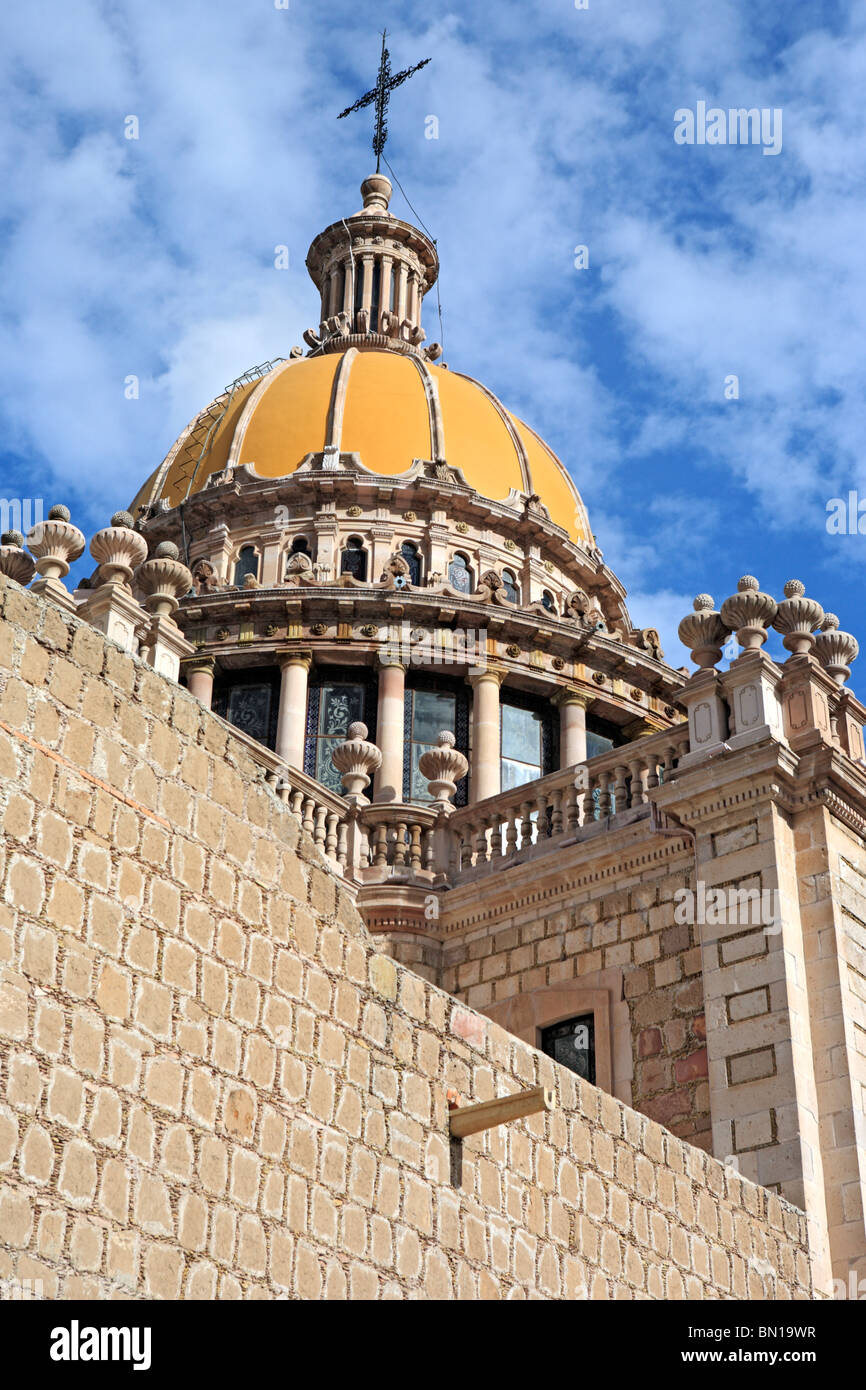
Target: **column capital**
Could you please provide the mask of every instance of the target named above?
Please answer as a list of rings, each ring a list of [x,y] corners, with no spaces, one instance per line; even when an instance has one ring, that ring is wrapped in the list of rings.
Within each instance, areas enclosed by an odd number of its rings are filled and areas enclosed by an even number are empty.
[[[281,669],[287,666],[296,665],[303,665],[308,672],[312,664],[312,653],[311,649],[296,648],[298,649],[286,649],[278,650],[275,654],[277,662]]]
[[[215,671],[216,662],[214,656],[203,655],[201,656],[192,656],[182,661],[181,666],[181,670],[184,675],[188,675],[193,672],[204,671],[212,675]]]
[[[577,705],[586,710],[596,697],[593,693],[580,690],[572,686],[564,686],[557,690],[551,698],[551,702],[556,706]]]
[[[467,673],[466,679],[474,686],[488,679],[495,681],[500,687],[508,674],[507,668],[494,664],[489,664],[483,667],[471,668]]]
[[[386,651],[376,652],[375,664],[378,669],[399,668],[405,673],[408,668],[408,663],[397,656],[391,656]]]

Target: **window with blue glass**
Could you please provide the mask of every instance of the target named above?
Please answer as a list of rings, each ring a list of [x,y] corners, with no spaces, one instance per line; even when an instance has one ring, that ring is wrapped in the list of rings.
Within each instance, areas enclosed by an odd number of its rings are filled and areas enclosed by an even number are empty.
[[[504,791],[541,777],[544,763],[544,716],[537,711],[503,702],[501,706],[501,786]]]
[[[417,546],[410,542],[403,542],[400,553],[409,566],[408,582],[416,586],[421,584],[422,561]]]
[[[408,689],[405,696],[405,730],[404,759],[408,776],[408,799],[414,803],[431,801],[427,780],[420,771],[419,761],[422,754],[437,745],[438,734],[443,730],[455,732],[457,720],[457,695],[448,692],[416,689]]]
[[[368,559],[363,540],[357,536],[350,536],[341,555],[341,574],[349,575],[360,581],[365,581],[367,577],[367,563]]]
[[[336,745],[347,739],[350,724],[364,719],[365,701],[365,688],[362,684],[332,682],[324,684],[318,689],[318,711],[313,734],[315,745],[313,760],[314,776],[325,786],[338,793],[343,791],[341,777],[331,761],[331,754]]]
[[[471,592],[472,586],[472,573],[466,556],[461,553],[456,553],[449,566],[448,575],[448,581],[451,587],[461,593],[467,594]]]
[[[506,598],[511,602],[515,604],[519,603],[519,592],[515,575],[509,568],[502,571],[502,579]]]

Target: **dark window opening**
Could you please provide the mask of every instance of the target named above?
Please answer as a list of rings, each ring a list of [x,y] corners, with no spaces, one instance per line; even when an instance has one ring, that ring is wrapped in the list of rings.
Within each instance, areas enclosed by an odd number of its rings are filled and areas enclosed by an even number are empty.
[[[240,550],[234,573],[234,586],[242,587],[245,578],[249,575],[258,578],[259,558],[253,546],[245,546]]]
[[[421,558],[416,545],[410,542],[403,542],[400,553],[409,566],[408,580],[411,584],[417,586],[421,585]]]
[[[365,581],[367,577],[367,562],[368,558],[361,537],[349,537],[347,544],[341,555],[341,574],[347,574],[361,581]]]
[[[556,1061],[564,1065],[590,1083],[595,1084],[595,1043],[593,1014],[587,1014],[556,1024],[541,1031],[541,1050]]]
[[[302,536],[298,536],[292,541],[291,550],[291,554],[303,554],[310,555],[309,544],[307,538]]]
[[[556,614],[556,605],[552,594],[547,590],[543,590],[541,601],[545,609],[552,614]]]
[[[224,718],[235,727],[271,749],[275,749],[280,675],[276,668],[266,667],[222,673],[215,682],[212,704],[214,712]]]
[[[505,594],[508,600],[516,605],[519,601],[519,593],[515,576],[511,570],[507,569],[502,571],[502,577]]]

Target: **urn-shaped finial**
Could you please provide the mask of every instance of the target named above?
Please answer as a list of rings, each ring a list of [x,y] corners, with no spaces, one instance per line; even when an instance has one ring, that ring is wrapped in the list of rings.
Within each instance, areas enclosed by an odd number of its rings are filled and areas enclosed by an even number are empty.
[[[23,550],[24,538],[21,532],[13,531],[4,532],[0,537],[0,572],[25,587],[32,578],[35,571],[34,560]]]
[[[334,748],[331,754],[332,763],[340,774],[346,795],[358,804],[367,804],[363,792],[370,782],[371,774],[381,765],[382,755],[379,749],[367,740],[368,728],[363,722],[358,721],[348,725],[348,739]]]
[[[418,765],[422,774],[428,781],[428,788],[435,801],[441,804],[448,804],[456,791],[456,783],[466,776],[468,769],[468,762],[464,755],[455,748],[456,741],[454,733],[450,731],[440,731],[437,738],[437,745],[420,756]]]
[[[728,629],[736,634],[738,645],[746,651],[759,649],[767,640],[767,629],[776,616],[777,605],[772,596],[761,591],[758,580],[754,576],[745,575],[738,582],[738,593],[725,600],[721,607],[720,614]]]
[[[824,610],[818,602],[805,596],[805,587],[800,580],[790,580],[784,585],[785,599],[778,604],[777,612],[771,626],[783,634],[783,646],[794,654],[810,653],[815,643],[814,629],[818,627],[824,616]]]
[[[90,552],[100,565],[96,581],[98,585],[114,582],[128,588],[134,571],[147,558],[147,542],[133,527],[133,519],[130,513],[121,511],[113,515],[109,526],[97,532],[90,542]]]
[[[70,510],[65,506],[59,504],[51,507],[47,519],[36,524],[29,532],[27,538],[28,548],[37,561],[36,568],[43,580],[60,581],[69,573],[70,565],[83,554],[86,542],[84,534],[70,522]]]
[[[859,652],[859,644],[852,634],[839,630],[839,618],[834,613],[826,613],[822,621],[815,642],[815,653],[821,663],[835,682],[841,687],[850,676],[850,665],[856,658]]]
[[[713,598],[707,594],[699,594],[693,601],[694,612],[683,619],[678,628],[679,639],[689,648],[692,659],[700,669],[712,669],[721,658],[721,647],[730,630],[714,607]]]
[[[169,618],[176,612],[180,598],[191,590],[192,576],[188,568],[180,561],[178,547],[172,542],[162,542],[156,548],[153,557],[139,565],[135,572],[136,583],[145,595],[144,603],[148,612],[156,616]]]

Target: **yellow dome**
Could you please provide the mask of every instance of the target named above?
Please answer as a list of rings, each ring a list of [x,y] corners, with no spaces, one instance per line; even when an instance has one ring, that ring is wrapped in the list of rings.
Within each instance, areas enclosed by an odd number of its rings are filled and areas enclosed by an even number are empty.
[[[328,448],[357,455],[363,467],[375,474],[397,476],[409,472],[415,459],[442,460],[461,471],[468,485],[490,500],[503,502],[511,492],[537,494],[554,521],[578,541],[592,540],[585,507],[564,465],[531,429],[507,411],[492,393],[469,377],[432,364],[415,355],[383,350],[361,351],[351,347],[345,352],[290,359],[217,401],[187,429],[135,499],[131,508],[165,499],[171,507],[205,486],[209,477],[229,466],[245,465],[261,478],[279,478],[292,473],[306,457]]]

